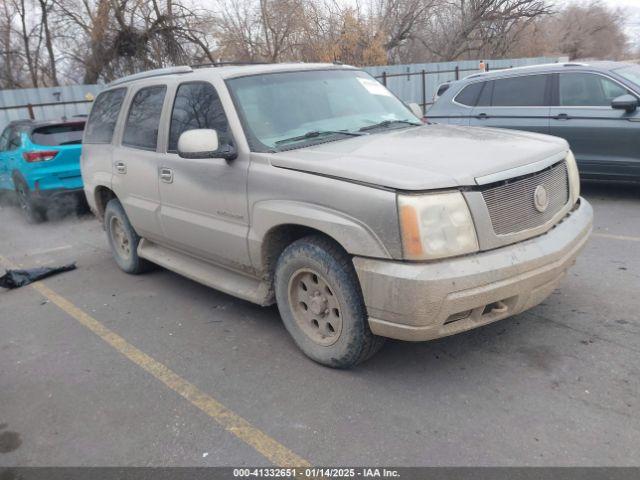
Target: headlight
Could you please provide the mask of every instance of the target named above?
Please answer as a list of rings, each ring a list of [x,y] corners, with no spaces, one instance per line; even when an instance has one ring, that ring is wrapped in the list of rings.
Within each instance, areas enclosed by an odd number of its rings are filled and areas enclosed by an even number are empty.
[[[570,149],[566,157],[566,163],[567,167],[572,205],[577,202],[580,195],[580,182],[579,173],[575,157]]]
[[[463,195],[459,192],[448,192],[447,193],[416,195],[398,195],[398,205],[404,254],[405,259],[416,260],[434,259],[464,254],[478,251],[479,247],[474,226],[469,209]]]

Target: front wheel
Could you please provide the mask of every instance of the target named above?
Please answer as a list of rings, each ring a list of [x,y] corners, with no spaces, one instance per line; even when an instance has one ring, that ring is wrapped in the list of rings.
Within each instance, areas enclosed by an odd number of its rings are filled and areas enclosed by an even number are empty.
[[[318,236],[309,236],[292,243],[281,255],[276,266],[275,285],[277,303],[284,324],[296,343],[307,356],[321,364],[338,368],[349,368],[363,362],[379,350],[384,342],[384,338],[373,335],[368,324],[368,319],[357,276],[349,255],[331,240]]]
[[[104,224],[107,235],[114,259],[120,268],[127,273],[134,274],[139,274],[150,270],[153,265],[149,262],[139,257],[137,253],[137,248],[140,241],[140,238],[132,227],[121,203],[117,199],[113,199],[108,202],[104,216]]]

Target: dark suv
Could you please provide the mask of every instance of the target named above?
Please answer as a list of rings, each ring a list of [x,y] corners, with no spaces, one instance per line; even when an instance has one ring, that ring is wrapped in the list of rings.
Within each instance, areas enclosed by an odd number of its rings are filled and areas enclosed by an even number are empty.
[[[559,136],[567,140],[576,157],[582,178],[640,181],[640,111],[637,106],[640,95],[640,65],[614,62],[594,62],[589,64],[577,63],[564,63],[527,67],[477,74],[451,83],[427,113],[429,120],[438,123],[518,129]]]

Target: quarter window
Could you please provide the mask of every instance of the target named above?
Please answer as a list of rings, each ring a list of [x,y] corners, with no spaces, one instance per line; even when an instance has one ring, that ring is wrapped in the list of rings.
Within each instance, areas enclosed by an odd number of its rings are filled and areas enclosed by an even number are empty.
[[[22,142],[21,139],[21,133],[20,131],[16,129],[12,129],[10,134],[9,137],[7,150],[15,150],[19,148],[20,148]]]
[[[213,129],[217,131],[221,145],[230,143],[229,129],[227,119],[219,97],[215,89],[211,84],[204,82],[196,82],[179,85],[174,102],[171,120],[168,147],[168,151],[173,152],[177,151],[178,139],[183,132],[195,129]]]
[[[96,144],[111,143],[118,115],[125,96],[126,90],[123,88],[102,92],[95,101],[88,120],[84,140],[85,143],[92,143]]]
[[[439,97],[441,96],[449,89],[450,85],[449,83],[444,83],[439,86],[437,90],[436,96]]]
[[[135,95],[131,103],[126,123],[122,143],[125,145],[143,149],[156,150],[159,125],[166,89],[165,85],[144,88],[138,91]]]
[[[522,107],[541,106],[546,106],[546,91],[548,75],[532,75],[501,79],[494,81],[494,87],[491,106],[497,107],[522,106]]]
[[[560,106],[582,106],[586,107],[603,106],[610,106],[613,99],[629,92],[626,89],[609,79],[600,75],[584,73],[567,73],[560,75],[559,84],[559,96]]]
[[[10,133],[11,129],[10,127],[5,128],[5,129],[0,137],[0,151],[4,151],[7,150],[7,147]]]

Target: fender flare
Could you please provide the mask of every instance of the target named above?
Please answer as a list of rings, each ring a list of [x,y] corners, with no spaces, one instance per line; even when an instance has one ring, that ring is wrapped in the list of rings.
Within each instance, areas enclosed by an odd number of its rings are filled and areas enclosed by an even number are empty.
[[[343,212],[304,202],[284,200],[267,200],[254,203],[251,215],[251,225],[248,236],[249,249],[252,263],[259,271],[262,267],[262,243],[271,230],[286,225],[307,227],[321,232],[338,242],[349,254],[380,258],[392,258],[388,250],[376,234],[365,224]]]

